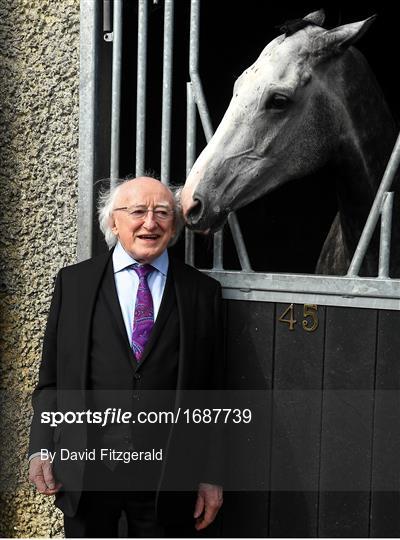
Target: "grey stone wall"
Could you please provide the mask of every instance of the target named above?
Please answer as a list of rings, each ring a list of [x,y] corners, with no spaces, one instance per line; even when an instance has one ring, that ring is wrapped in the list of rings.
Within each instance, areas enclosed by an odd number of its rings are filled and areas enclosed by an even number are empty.
[[[53,507],[53,499],[36,494],[27,481],[27,443],[31,416],[30,395],[37,379],[42,337],[55,276],[59,268],[75,261],[78,157],[79,25],[79,0],[0,0],[0,188],[1,202],[0,225],[1,271],[0,386],[1,390],[0,503],[0,536],[15,537],[62,536],[61,514]]]

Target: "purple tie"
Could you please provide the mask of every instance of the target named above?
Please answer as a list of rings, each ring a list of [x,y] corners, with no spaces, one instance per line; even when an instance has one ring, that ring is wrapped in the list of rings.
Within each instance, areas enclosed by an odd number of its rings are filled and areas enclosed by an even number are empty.
[[[137,361],[140,361],[145,347],[154,324],[154,313],[152,296],[147,281],[147,277],[154,269],[151,265],[147,264],[141,266],[133,265],[132,267],[139,277],[139,285],[137,293],[134,315],[134,319],[132,337],[132,347]]]

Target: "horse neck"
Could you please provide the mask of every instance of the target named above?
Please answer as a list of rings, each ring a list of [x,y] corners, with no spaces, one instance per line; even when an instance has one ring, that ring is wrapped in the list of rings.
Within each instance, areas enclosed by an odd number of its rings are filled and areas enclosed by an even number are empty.
[[[330,84],[333,89],[339,79],[344,83],[336,96],[342,104],[341,112],[338,116],[340,125],[338,143],[332,162],[336,174],[339,211],[345,241],[352,252],[365,224],[365,223],[394,145],[397,133],[396,127],[381,90],[363,55],[351,47],[336,64],[336,69],[332,71]]]

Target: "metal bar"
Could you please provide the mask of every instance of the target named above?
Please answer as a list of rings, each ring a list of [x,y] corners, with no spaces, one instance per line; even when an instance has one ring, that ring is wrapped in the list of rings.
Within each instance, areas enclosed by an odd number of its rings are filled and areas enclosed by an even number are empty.
[[[187,177],[196,159],[196,105],[193,96],[192,89],[192,85],[189,81],[187,84],[187,97],[186,142],[186,175]],[[185,262],[194,267],[194,233],[186,228],[185,233]]]
[[[223,270],[223,229],[214,233],[213,246],[213,270]]]
[[[352,297],[361,296],[377,298],[389,298],[396,299],[399,303],[398,309],[400,309],[400,279],[382,279],[357,277],[292,274],[279,274],[256,272],[224,271],[203,270],[208,274],[219,280],[225,289],[237,289],[246,294],[251,294],[260,291],[277,291],[290,293],[308,293],[339,297]]]
[[[289,274],[256,273],[225,271],[214,271],[204,270],[207,274],[218,280],[222,286],[224,299],[264,302],[272,302],[342,306],[359,307],[373,309],[387,309],[400,310],[400,279],[381,279],[356,277]]]
[[[138,7],[138,42],[137,65],[137,96],[136,119],[136,176],[143,176],[145,169],[145,146],[146,124],[146,80],[147,58],[147,39],[148,15],[147,0],[139,0]]]
[[[98,26],[98,4],[90,0],[81,0],[80,5],[80,59],[79,114],[79,166],[78,189],[77,226],[77,240],[76,257],[78,262],[90,258],[92,254],[93,204],[94,161],[95,157],[95,96],[96,60],[98,52],[96,44],[96,30]]]
[[[363,307],[373,309],[389,309],[400,310],[400,280],[354,277],[310,276],[294,274],[275,274],[204,270],[204,272],[220,282],[223,289],[223,297],[227,299],[250,301],[310,304],[340,306]]]
[[[192,89],[192,85],[189,81],[187,84],[187,115],[186,138],[186,175],[188,175],[196,159],[196,104],[194,100]]]
[[[389,274],[391,240],[392,216],[394,195],[393,191],[385,194],[382,206],[381,217],[380,251],[379,256],[379,278],[388,278]]]
[[[222,293],[222,297],[227,300],[236,300],[248,302],[263,302],[287,304],[314,304],[320,306],[330,306],[341,307],[373,309],[400,310],[400,300],[397,298],[385,298],[365,296],[347,295],[327,296],[311,293],[302,293],[292,292],[288,293],[277,291],[252,291],[246,292],[239,289],[225,289],[223,286]],[[217,279],[219,278],[214,274],[208,274]]]
[[[222,229],[214,233],[213,244],[213,270],[223,270],[223,229]]]
[[[400,162],[400,134],[399,134],[389,161],[373,204],[365,226],[356,249],[347,274],[349,276],[354,276],[358,275],[363,259],[367,250],[378,220],[382,206],[382,202],[385,192],[389,191],[395,175],[398,169]]]
[[[119,176],[119,172],[120,126],[121,83],[122,59],[122,0],[114,0],[113,21],[113,43],[112,66],[112,92],[111,115],[111,140],[110,163],[110,181],[111,187],[115,184]]]
[[[208,143],[212,136],[214,131],[211,122],[209,113],[200,78],[198,69],[199,51],[200,16],[200,0],[191,0],[190,27],[189,63],[189,73],[193,87],[193,92],[200,116],[207,143]]]
[[[103,33],[107,33],[111,32],[112,28],[111,17],[111,0],[103,0]]]
[[[245,248],[245,244],[237,218],[236,214],[233,212],[228,215],[228,222],[230,226],[232,233],[233,238],[242,270],[248,271],[252,271],[250,263],[247,252]]]
[[[172,98],[172,82],[173,60],[173,41],[174,19],[174,0],[165,0],[164,11],[164,35],[163,58],[163,83],[162,106],[162,122],[161,145],[161,181],[168,186],[170,174],[170,157],[171,135],[171,120]]]

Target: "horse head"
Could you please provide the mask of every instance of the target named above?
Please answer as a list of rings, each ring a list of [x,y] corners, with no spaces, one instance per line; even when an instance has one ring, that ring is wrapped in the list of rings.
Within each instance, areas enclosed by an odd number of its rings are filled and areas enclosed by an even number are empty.
[[[181,202],[185,218],[189,227],[197,230],[216,229],[223,225],[229,213],[242,207],[288,181],[312,173],[321,167],[338,148],[344,132],[348,128],[343,102],[343,83],[339,67],[352,44],[358,40],[369,27],[374,17],[328,30],[323,28],[324,12],[320,10],[312,13],[301,19],[287,23],[282,34],[268,44],[253,65],[244,71],[235,83],[230,104],[217,130],[192,167],[181,194]]]

